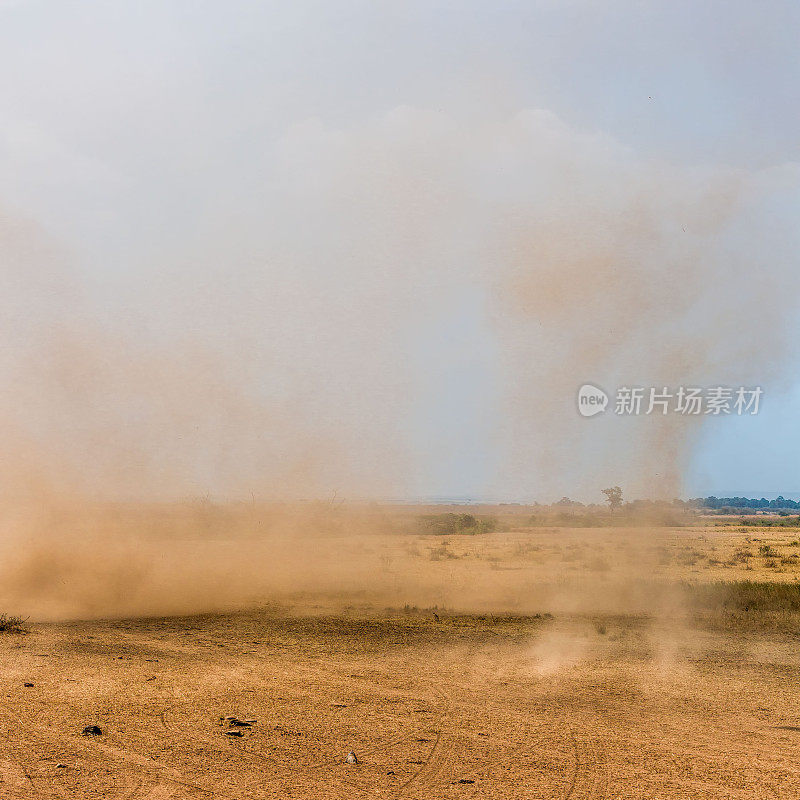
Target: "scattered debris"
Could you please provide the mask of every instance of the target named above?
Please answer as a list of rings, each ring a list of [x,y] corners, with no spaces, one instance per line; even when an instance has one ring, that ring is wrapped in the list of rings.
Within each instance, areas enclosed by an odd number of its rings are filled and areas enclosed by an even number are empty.
[[[457,781],[452,782],[455,784],[474,784],[475,782],[474,780],[468,779],[460,779]]]
[[[357,757],[353,751],[350,751],[347,755],[346,759],[346,763],[351,764],[358,764],[359,762]]]
[[[232,715],[221,718],[221,724],[226,724],[230,727],[251,727],[257,720],[242,720]]]
[[[234,728],[229,730],[223,731],[224,734],[229,736],[236,737],[242,737],[244,734],[242,730]]]
[[[146,677],[146,681],[152,681],[156,680],[156,676],[151,676],[147,678]]]
[[[89,725],[84,728],[81,735],[90,736],[97,736],[102,735],[103,732],[98,725]]]

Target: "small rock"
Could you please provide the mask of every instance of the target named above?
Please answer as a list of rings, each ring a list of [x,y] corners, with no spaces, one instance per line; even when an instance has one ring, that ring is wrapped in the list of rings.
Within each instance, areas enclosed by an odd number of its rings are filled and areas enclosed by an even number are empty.
[[[457,781],[452,782],[455,784],[474,784],[475,782],[474,780],[468,779],[460,779]]]
[[[30,682],[25,682],[24,685],[24,687],[28,688],[32,688],[34,687],[34,683]]]
[[[95,725],[89,725],[84,728],[81,735],[92,736],[97,736],[102,735],[102,731],[99,726]]]
[[[67,768],[67,765],[62,763],[58,763],[54,766],[59,769],[63,769]]]
[[[350,751],[347,755],[346,759],[346,763],[351,764],[358,764],[359,762],[354,752]]]
[[[230,729],[232,730],[227,730],[223,732],[226,735],[234,737],[242,737],[244,734],[242,730],[236,729]]]

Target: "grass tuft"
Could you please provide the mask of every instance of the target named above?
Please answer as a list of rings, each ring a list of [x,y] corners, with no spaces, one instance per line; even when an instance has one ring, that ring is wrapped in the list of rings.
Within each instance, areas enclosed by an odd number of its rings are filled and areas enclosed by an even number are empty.
[[[17,616],[13,616],[5,614],[0,614],[0,633],[11,633],[22,634],[27,633],[27,628],[25,627],[26,619]]]

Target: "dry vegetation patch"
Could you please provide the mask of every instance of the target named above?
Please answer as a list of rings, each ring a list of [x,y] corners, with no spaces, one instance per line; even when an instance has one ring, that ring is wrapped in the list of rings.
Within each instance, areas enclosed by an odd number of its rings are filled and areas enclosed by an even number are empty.
[[[0,614],[0,633],[11,633],[22,634],[28,632],[25,623],[28,621],[22,617],[4,614]]]

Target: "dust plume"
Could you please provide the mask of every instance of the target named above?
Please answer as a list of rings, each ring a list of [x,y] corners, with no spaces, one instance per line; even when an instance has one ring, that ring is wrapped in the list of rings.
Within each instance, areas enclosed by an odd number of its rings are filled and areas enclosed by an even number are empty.
[[[115,517],[114,505],[224,500],[238,503],[342,497],[364,499],[420,494],[432,460],[450,461],[420,441],[420,420],[440,424],[416,399],[433,375],[419,368],[420,354],[445,350],[424,334],[461,304],[476,308],[461,334],[491,341],[496,358],[478,368],[456,406],[469,399],[492,424],[481,446],[491,468],[484,489],[501,497],[592,492],[607,481],[647,496],[676,495],[699,423],[674,416],[583,421],[574,409],[579,384],[657,386],[739,384],[779,388],[787,369],[800,270],[792,209],[800,181],[796,164],[761,170],[676,166],[647,160],[605,135],[575,130],[546,110],[466,120],[424,109],[401,107],[343,128],[312,120],[290,127],[254,161],[255,186],[209,188],[190,237],[178,219],[119,242],[119,264],[84,265],[81,253],[17,211],[5,210],[0,221],[2,377],[3,586],[12,599],[42,600],[42,613],[139,613],[207,608],[296,582],[336,589],[370,583],[374,560],[351,559],[324,545],[309,563],[302,537],[316,533],[317,520],[294,512],[267,524],[257,515],[241,514],[230,524],[267,532],[260,541],[177,546],[167,552],[143,535],[150,525],[174,535],[163,514]],[[179,528],[199,519],[183,509]],[[421,596],[436,598],[436,587],[422,587]]]
[[[522,163],[530,169],[529,187],[503,216],[499,261],[505,266],[496,282],[495,307],[507,371],[517,379],[509,382],[512,419],[508,431],[512,483],[528,470],[555,493],[571,491],[591,497],[603,479],[627,486],[635,496],[677,497],[703,419],[673,414],[583,420],[575,414],[574,397],[578,387],[587,381],[605,388],[612,400],[618,387],[650,387],[675,393],[678,387],[761,386],[768,392],[785,390],[793,362],[798,279],[796,237],[787,209],[797,203],[798,171],[794,164],[753,172],[723,167],[684,167],[649,161],[602,137],[579,135],[548,114],[523,115],[520,122],[537,158]]]
[[[469,390],[493,421],[487,447],[494,470],[483,490],[494,497],[546,497],[570,492],[593,499],[602,481],[624,485],[635,496],[672,498],[681,492],[683,477],[704,419],[672,413],[584,420],[575,411],[575,394],[582,383],[596,383],[612,394],[620,386],[664,388],[762,385],[768,396],[786,389],[794,360],[798,280],[795,216],[800,175],[795,163],[754,170],[715,165],[679,165],[646,158],[602,133],[576,130],[545,109],[527,110],[505,117],[489,113],[476,120],[402,106],[357,128],[334,129],[315,122],[289,132],[281,149],[282,174],[316,222],[317,242],[325,253],[340,253],[357,273],[356,284],[383,282],[401,310],[416,289],[416,325],[444,315],[471,293],[480,298],[472,326],[494,344],[491,362],[476,370]]]

